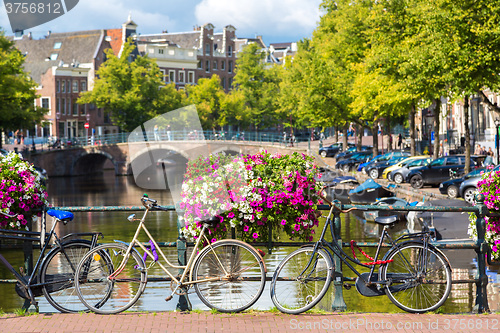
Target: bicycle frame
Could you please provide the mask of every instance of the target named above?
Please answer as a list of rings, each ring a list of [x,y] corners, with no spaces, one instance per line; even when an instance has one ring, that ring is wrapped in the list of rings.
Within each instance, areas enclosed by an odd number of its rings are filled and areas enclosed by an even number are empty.
[[[367,285],[379,284],[388,285],[388,281],[371,281],[374,274],[376,265],[371,265],[367,280],[364,278],[362,273],[355,269],[355,267],[348,262],[350,261],[359,266],[367,267],[367,265],[356,259],[349,256],[342,248],[339,244],[333,228],[332,217],[335,206],[332,204],[319,240],[314,244],[314,252],[316,252],[320,246],[324,248],[327,247],[332,252],[339,257],[341,261],[345,264]],[[418,238],[423,238],[424,248],[426,251],[429,244],[430,232],[428,231],[403,235],[394,240],[392,238],[387,231],[389,226],[385,225],[379,240],[374,260],[377,261],[385,238],[388,238],[390,242],[391,248],[399,248],[398,242],[405,239]],[[331,243],[325,240],[325,235],[327,231],[328,227],[330,227],[330,233],[332,237],[332,241]],[[426,258],[422,258],[424,265],[419,265],[422,269],[426,270]],[[409,264],[406,258],[400,253],[398,254]],[[313,256],[311,258],[306,267],[308,267],[311,263]],[[334,260],[331,256],[330,259]]]
[[[205,231],[208,225],[204,225],[198,238],[195,243],[194,248],[185,266],[181,266],[173,264],[169,261],[164,253],[148,230],[145,225],[145,219],[152,207],[146,205],[146,210],[143,216],[140,220],[136,231],[131,242],[128,245],[127,250],[121,263],[113,273],[109,277],[111,280],[119,275],[123,270],[129,257],[135,246],[139,247],[152,258],[154,258],[153,252],[140,242],[137,240],[141,230],[148,236],[149,240],[153,242],[154,246],[168,266],[171,268],[183,269],[182,275],[178,278],[168,271],[168,269],[158,260],[154,260],[164,272],[176,283],[176,287],[173,292],[174,293],[180,288],[186,286],[202,282],[218,281],[220,278],[217,277],[192,281],[191,269],[198,255],[196,249],[198,249],[200,244],[203,239],[209,244],[208,246],[213,249],[211,243],[205,235]],[[229,274],[224,267],[219,261],[220,266],[224,270],[224,274],[228,275]],[[134,214],[128,217],[130,221],[138,221],[134,218]],[[185,281],[188,275],[189,273],[189,280]],[[220,259],[215,255],[218,261]]]
[[[40,234],[40,238],[29,238],[26,240],[33,242],[38,241],[42,242],[42,237],[46,237],[43,240],[43,245],[36,263],[32,270],[31,274],[26,281],[25,277],[15,270],[8,260],[0,253],[0,260],[5,267],[13,274],[18,282],[22,287],[26,295],[32,304],[37,307],[37,303],[34,297],[39,296],[33,292],[38,288],[41,288],[49,283],[40,283],[37,278],[37,274],[45,259],[45,254],[47,250],[51,245],[50,240],[54,237],[54,244],[61,249],[61,251],[66,257],[69,263],[72,264],[62,245],[62,241],[70,237],[79,236],[92,236],[91,244],[92,248],[96,246],[98,237],[103,235],[99,233],[70,233],[61,238],[58,237],[55,228],[59,220],[55,219],[50,231],[43,236],[42,233],[34,233],[36,234]],[[15,234],[33,235],[33,232],[21,231],[16,231]],[[75,270],[76,270],[76,267],[71,267]],[[51,283],[55,283],[52,280]]]

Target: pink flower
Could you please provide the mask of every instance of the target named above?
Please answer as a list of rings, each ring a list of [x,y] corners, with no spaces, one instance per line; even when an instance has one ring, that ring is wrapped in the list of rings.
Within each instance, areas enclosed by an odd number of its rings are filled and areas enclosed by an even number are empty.
[[[286,225],[286,221],[284,218],[281,222],[281,225]]]
[[[258,233],[253,233],[252,236],[255,240],[256,239],[259,237]]]
[[[228,215],[228,218],[234,218],[235,214],[232,212],[231,211]]]
[[[243,232],[248,232],[250,228],[248,227],[250,226],[245,225],[243,229],[245,231]]]

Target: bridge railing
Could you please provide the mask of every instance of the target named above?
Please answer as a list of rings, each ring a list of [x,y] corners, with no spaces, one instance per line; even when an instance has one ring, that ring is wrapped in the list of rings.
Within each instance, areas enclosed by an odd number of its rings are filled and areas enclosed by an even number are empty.
[[[452,284],[471,283],[476,284],[476,291],[475,304],[473,310],[478,313],[489,312],[487,293],[488,278],[486,274],[486,262],[491,265],[497,264],[490,262],[490,247],[485,241],[486,221],[485,216],[496,216],[495,212],[491,214],[484,203],[484,197],[479,196],[476,205],[472,207],[419,206],[405,206],[407,207],[364,205],[340,205],[342,210],[354,207],[365,210],[398,211],[447,212],[475,213],[476,217],[476,225],[478,238],[475,242],[471,239],[459,240],[452,239],[435,241],[431,243],[438,248],[447,249],[474,249],[477,254],[477,270],[474,279],[453,280]],[[332,306],[333,310],[345,310],[346,306],[343,296],[344,281],[352,280],[343,276],[341,258],[335,257],[336,276],[341,277],[334,280],[335,301]],[[121,207],[113,206],[106,207],[55,207],[55,209],[77,212],[129,211],[144,211],[144,206]],[[159,243],[160,246],[177,247],[179,264],[185,265],[187,247],[195,244],[187,243],[180,233],[182,225],[179,219],[177,225],[180,234],[176,241]],[[282,247],[286,246],[297,247],[305,244],[298,242],[272,242],[272,235],[267,242],[251,244],[255,246],[267,246],[270,252],[273,247]],[[336,212],[334,218],[334,231],[341,247],[350,247],[350,242],[343,243],[341,239],[341,218],[340,213]],[[189,303],[182,295],[177,309],[186,310]],[[363,243],[359,242],[358,245],[366,247],[375,247],[378,243]],[[163,206],[169,210],[175,211],[175,206]],[[321,205],[320,210],[328,210],[329,206]],[[45,223],[45,214],[43,214],[41,223]],[[27,257],[25,252],[25,258],[32,258],[32,255]],[[0,282],[10,282],[6,280]]]
[[[95,146],[115,144],[128,142],[159,141],[183,141],[194,140],[223,141],[243,143],[245,142],[260,143],[288,146],[301,142],[309,142],[311,138],[302,136],[298,137],[291,137],[279,132],[260,132],[238,131],[218,131],[208,130],[201,132],[185,130],[186,131],[169,131],[162,129],[156,131],[146,131],[141,135],[130,137],[128,132],[100,135],[94,135],[74,137],[70,137],[30,138],[26,138],[24,142],[27,150],[34,141],[34,145],[42,145],[42,147],[50,149],[61,149],[88,146]]]

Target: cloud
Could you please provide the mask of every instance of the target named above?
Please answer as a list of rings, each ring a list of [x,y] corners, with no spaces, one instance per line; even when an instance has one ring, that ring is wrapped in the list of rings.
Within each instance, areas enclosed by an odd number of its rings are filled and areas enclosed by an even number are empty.
[[[201,24],[210,22],[217,27],[222,27],[232,23],[237,29],[237,35],[241,37],[251,37],[256,33],[264,36],[269,35],[274,36],[278,35],[287,36],[298,36],[309,37],[317,25],[320,17],[320,13],[319,6],[322,0],[283,0],[279,1],[259,0],[203,0],[195,7],[195,17]]]

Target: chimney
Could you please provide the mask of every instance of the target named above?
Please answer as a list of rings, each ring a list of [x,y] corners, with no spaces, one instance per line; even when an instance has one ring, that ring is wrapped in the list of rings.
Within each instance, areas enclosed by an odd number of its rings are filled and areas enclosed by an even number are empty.
[[[51,34],[51,30],[49,30],[46,36],[46,38],[49,38]]]
[[[32,40],[32,32],[29,32],[28,35],[28,39],[31,40]]]

